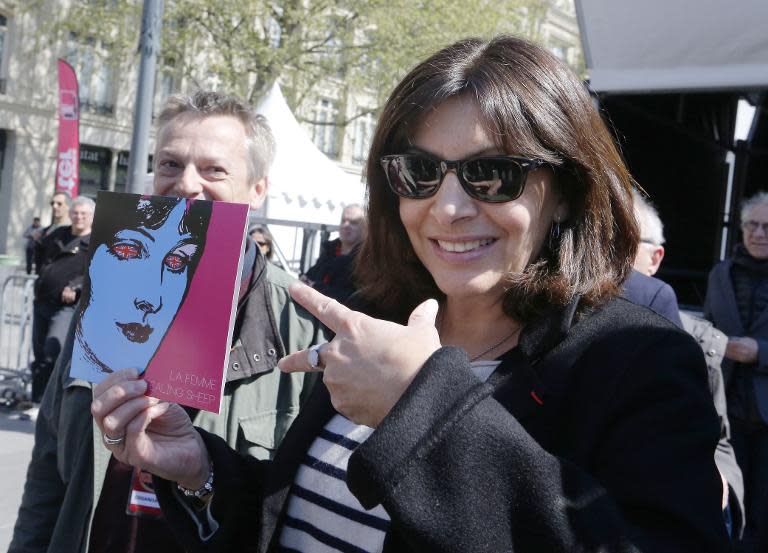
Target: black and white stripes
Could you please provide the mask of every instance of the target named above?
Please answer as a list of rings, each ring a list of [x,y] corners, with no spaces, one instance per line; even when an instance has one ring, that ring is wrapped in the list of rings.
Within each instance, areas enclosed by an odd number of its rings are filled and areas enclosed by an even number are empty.
[[[296,475],[281,532],[279,551],[283,553],[370,553],[381,552],[390,522],[389,516],[381,505],[367,512],[346,487],[346,472],[349,459],[353,451],[373,433],[373,428],[357,425],[337,413],[313,442]],[[478,378],[485,381],[499,364],[498,360],[473,362],[470,367]]]
[[[280,551],[308,553],[327,553],[338,551],[353,553],[369,553],[381,551],[390,519],[381,505],[367,512],[346,487],[346,470],[349,457],[356,447],[371,435],[374,429],[357,425],[340,415],[336,415],[312,444],[297,474],[291,494],[280,538]]]

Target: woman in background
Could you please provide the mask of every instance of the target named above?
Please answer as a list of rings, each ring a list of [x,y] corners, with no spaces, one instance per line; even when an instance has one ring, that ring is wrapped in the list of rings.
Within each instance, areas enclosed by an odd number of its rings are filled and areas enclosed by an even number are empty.
[[[249,235],[257,244],[261,252],[268,261],[273,261],[273,240],[271,234],[266,228],[259,226],[253,226],[249,231]]]

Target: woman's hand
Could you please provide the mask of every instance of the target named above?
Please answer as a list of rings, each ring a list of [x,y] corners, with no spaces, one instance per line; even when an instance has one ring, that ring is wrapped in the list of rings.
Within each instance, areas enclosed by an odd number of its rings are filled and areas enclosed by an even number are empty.
[[[324,369],[323,380],[330,393],[333,406],[337,411],[356,423],[376,427],[400,398],[429,356],[441,347],[435,323],[438,307],[436,300],[427,300],[413,311],[406,326],[373,318],[347,308],[305,285],[296,283],[289,288],[293,299],[305,307],[337,335],[331,342],[322,346],[320,354]],[[278,364],[281,370],[288,372],[317,370],[309,366],[307,349],[285,356]]]
[[[133,466],[142,468],[154,474],[192,489],[199,488],[206,480],[209,470],[209,462],[207,450],[199,434],[195,431],[187,414],[179,405],[165,402],[144,395],[147,387],[146,381],[139,379],[137,371],[132,368],[112,373],[94,389],[94,399],[91,409],[95,421],[104,436],[105,445],[117,459]]]

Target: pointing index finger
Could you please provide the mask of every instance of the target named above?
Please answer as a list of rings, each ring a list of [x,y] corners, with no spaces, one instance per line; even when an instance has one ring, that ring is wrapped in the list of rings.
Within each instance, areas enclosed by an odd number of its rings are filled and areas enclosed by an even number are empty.
[[[289,286],[289,291],[293,299],[306,308],[311,313],[331,330],[335,333],[337,333],[343,321],[348,318],[352,311],[335,300],[326,296],[312,288],[300,282],[294,282]]]

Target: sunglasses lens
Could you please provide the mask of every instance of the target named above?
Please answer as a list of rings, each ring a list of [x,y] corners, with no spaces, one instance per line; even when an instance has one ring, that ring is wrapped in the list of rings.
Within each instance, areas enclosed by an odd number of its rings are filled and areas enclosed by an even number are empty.
[[[516,161],[509,159],[480,158],[464,162],[461,174],[471,190],[470,195],[480,200],[491,202],[504,202],[513,200],[519,197],[523,189],[525,173],[521,165]]]
[[[397,156],[390,156],[384,159],[383,163],[388,181],[392,191],[401,196],[413,198],[422,198],[430,196],[435,193],[440,184],[440,173],[438,163],[428,158],[415,155],[401,155]]]

